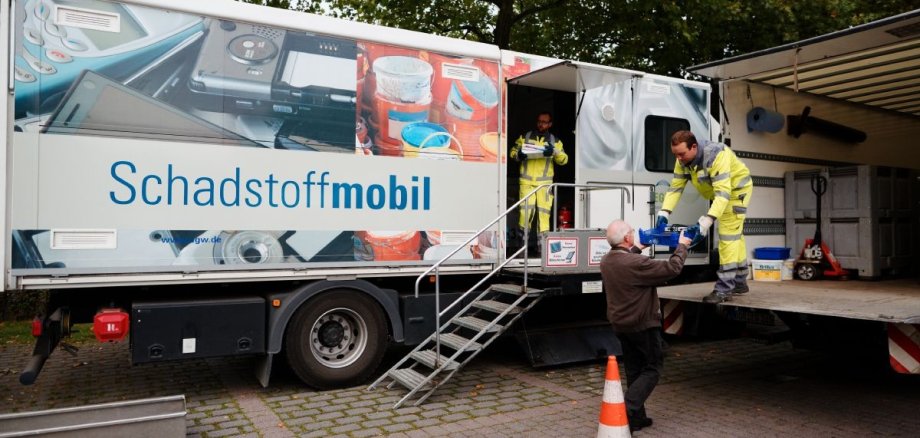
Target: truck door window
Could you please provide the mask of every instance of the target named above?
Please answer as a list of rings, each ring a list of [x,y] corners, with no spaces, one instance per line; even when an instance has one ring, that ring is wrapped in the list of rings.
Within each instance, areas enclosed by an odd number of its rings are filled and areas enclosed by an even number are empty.
[[[675,131],[682,130],[690,130],[690,124],[688,120],[678,118],[657,116],[648,116],[645,120],[645,166],[648,171],[655,172],[673,172],[675,159],[670,148],[670,140],[671,136]]]

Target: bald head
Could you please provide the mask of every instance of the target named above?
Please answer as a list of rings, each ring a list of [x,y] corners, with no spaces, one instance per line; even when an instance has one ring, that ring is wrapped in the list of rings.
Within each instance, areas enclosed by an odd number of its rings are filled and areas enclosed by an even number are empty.
[[[629,224],[622,220],[615,220],[608,225],[606,232],[606,238],[609,244],[613,247],[619,246],[625,242],[627,236],[632,232],[632,228]]]

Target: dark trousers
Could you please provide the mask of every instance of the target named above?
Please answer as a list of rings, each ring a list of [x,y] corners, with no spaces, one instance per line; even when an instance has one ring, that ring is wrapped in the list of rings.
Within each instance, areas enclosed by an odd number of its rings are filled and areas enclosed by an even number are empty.
[[[645,418],[646,416],[644,404],[658,383],[663,367],[662,339],[660,329],[656,327],[637,332],[623,333],[616,333],[622,346],[626,373],[627,389],[625,396],[625,402],[628,416],[632,418]]]

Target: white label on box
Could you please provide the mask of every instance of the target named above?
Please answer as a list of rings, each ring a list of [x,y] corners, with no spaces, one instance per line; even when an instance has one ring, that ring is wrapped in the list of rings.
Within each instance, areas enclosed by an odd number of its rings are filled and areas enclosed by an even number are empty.
[[[594,266],[600,265],[602,258],[610,251],[611,247],[605,237],[589,237],[589,265]]]
[[[584,281],[582,284],[582,293],[586,294],[591,293],[602,293],[603,290],[602,285],[602,281],[598,280],[599,281]]]
[[[196,349],[196,338],[183,338],[182,343],[182,354],[190,354],[195,353]]]
[[[546,259],[545,266],[550,267],[574,267],[578,265],[577,253],[578,245],[578,238],[547,237],[545,245]]]

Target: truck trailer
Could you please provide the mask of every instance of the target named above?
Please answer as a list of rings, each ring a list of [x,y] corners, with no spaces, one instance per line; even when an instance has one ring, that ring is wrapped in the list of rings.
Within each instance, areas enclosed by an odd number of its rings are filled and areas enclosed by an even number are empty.
[[[37,344],[19,379],[29,385],[75,322],[92,322],[95,336],[104,342],[128,339],[133,364],[217,356],[258,356],[257,377],[267,386],[274,358],[282,353],[298,377],[318,389],[366,382],[391,345],[419,345],[412,357],[436,371],[465,352],[477,352],[522,314],[556,316],[566,308],[608,330],[587,340],[585,351],[562,354],[550,347],[529,358],[539,366],[619,351],[603,317],[604,299],[596,266],[607,249],[602,228],[618,217],[643,227],[651,224],[655,200],[672,173],[669,132],[688,128],[705,138],[716,131],[710,116],[710,84],[629,70],[504,51],[495,46],[225,0],[194,2],[175,0],[16,0],[0,4],[3,23],[12,23],[1,36],[6,90],[2,97],[2,209],[4,290],[49,291],[49,307],[32,325]],[[574,228],[556,228],[542,237],[542,255],[508,246],[506,230],[518,224],[518,163],[508,160],[508,149],[544,109],[554,114],[554,129],[570,158],[550,187]],[[674,222],[692,223],[708,203],[689,189]],[[708,268],[709,248],[694,249],[687,264]],[[504,293],[516,301],[497,307],[482,295]],[[545,341],[567,344],[556,329],[543,332]],[[480,315],[487,324],[458,325]],[[395,370],[383,375],[405,377],[410,372]]]

